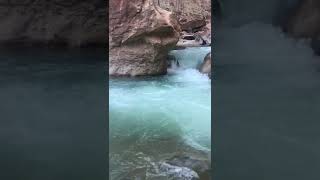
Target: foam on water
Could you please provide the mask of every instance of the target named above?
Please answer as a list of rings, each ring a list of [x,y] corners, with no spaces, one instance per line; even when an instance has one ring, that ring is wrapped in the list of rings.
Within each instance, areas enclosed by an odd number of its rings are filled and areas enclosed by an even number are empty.
[[[153,160],[160,158],[166,154],[171,154],[176,152],[182,145],[187,143],[195,147],[210,150],[211,144],[211,84],[210,80],[207,76],[200,73],[195,69],[196,66],[210,50],[210,48],[188,48],[184,50],[177,50],[172,52],[180,63],[181,67],[177,69],[170,69],[167,75],[159,77],[153,77],[118,79],[110,79],[109,96],[110,138],[110,154],[111,158],[122,159],[121,169],[125,167],[130,168],[137,161],[136,153],[142,153]],[[111,164],[114,174],[120,174],[117,172],[117,165]],[[126,155],[127,159],[123,159]]]

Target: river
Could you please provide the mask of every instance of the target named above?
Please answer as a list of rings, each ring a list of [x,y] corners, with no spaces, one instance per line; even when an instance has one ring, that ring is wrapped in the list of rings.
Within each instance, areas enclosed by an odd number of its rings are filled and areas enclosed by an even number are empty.
[[[175,67],[168,70],[168,75],[153,77],[119,78],[110,78],[109,83],[109,93],[110,145],[110,173],[111,179],[120,179],[126,177],[135,177],[129,172],[139,173],[135,171],[150,172],[149,166],[153,164],[161,161],[180,152],[185,152],[189,151],[190,147],[199,151],[211,152],[211,80],[205,75],[198,72],[196,68],[197,64],[202,61],[207,53],[211,51],[209,46],[208,47],[188,48],[182,50],[176,50],[169,52],[180,62],[180,67]]]
[[[107,178],[107,131],[107,85],[106,61],[107,55],[104,49],[68,49],[38,48],[2,48],[0,52],[0,115],[0,155],[1,179],[66,179],[70,180],[103,179]]]

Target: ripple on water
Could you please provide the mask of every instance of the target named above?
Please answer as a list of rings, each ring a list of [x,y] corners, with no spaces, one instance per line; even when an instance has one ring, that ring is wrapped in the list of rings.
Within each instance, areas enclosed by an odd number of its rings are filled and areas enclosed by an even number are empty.
[[[195,68],[198,63],[210,50],[210,48],[188,48],[185,50],[173,51],[172,53],[176,56],[182,66],[178,69],[170,69],[167,75],[159,77],[130,78],[110,79],[109,84],[109,108],[110,130],[110,140],[111,178],[116,178],[130,172],[134,169],[145,168],[152,162],[158,162],[179,152],[183,152],[187,151],[186,144],[196,149],[203,151],[210,151],[211,143],[211,80],[205,75],[198,72]]]

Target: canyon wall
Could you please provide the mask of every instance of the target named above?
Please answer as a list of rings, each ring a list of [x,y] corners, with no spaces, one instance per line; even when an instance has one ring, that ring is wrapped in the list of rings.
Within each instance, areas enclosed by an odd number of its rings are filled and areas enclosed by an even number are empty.
[[[167,10],[175,13],[184,35],[180,39],[177,46],[187,46],[210,45],[211,43],[211,0],[159,0],[157,2],[161,8],[163,8]],[[200,38],[200,41],[191,41],[183,37],[188,35],[188,37],[192,36],[196,39]]]
[[[160,7],[175,13],[181,26],[182,30],[188,31],[203,27],[204,26],[208,23],[210,23],[211,13],[211,1],[207,0],[159,0],[157,2]]]
[[[177,0],[111,0],[109,2],[110,11],[109,14],[109,74],[119,76],[127,75],[131,76],[148,75],[158,75],[165,74],[167,69],[167,56],[169,51],[175,47],[181,35],[181,31],[190,31],[193,33],[198,32],[211,41],[211,25],[210,21],[211,15],[210,11],[211,7],[209,0],[189,0],[187,1]]]
[[[73,46],[105,45],[107,42],[106,30],[107,26],[107,2],[102,0],[49,0],[0,0],[0,44],[55,44]]]

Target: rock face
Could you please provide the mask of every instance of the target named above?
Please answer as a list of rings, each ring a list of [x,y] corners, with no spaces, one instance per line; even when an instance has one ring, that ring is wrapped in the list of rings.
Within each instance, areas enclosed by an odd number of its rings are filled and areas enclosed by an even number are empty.
[[[201,27],[205,26],[207,21],[210,20],[211,14],[211,1],[209,0],[177,0],[160,0],[156,2],[158,2],[159,6],[169,11],[174,12],[177,14],[178,20],[181,26],[182,30],[186,31],[190,30],[194,30]]]
[[[161,8],[152,0],[110,0],[109,3],[109,28],[109,75],[129,75],[133,76],[142,75],[154,75],[165,74],[167,69],[167,62],[166,58],[169,50],[172,50],[178,41],[179,37],[180,28],[174,14]]]
[[[205,41],[205,45],[211,45],[211,0],[187,0],[189,1],[183,0],[159,0],[158,2],[160,7],[161,7],[177,14],[178,21],[181,27],[181,29],[187,33],[192,33],[196,36],[200,36]],[[183,39],[180,40],[183,41]]]
[[[53,0],[49,1],[45,0],[0,0],[0,44],[54,44],[76,46],[99,45],[103,45],[107,44],[106,31],[107,24],[106,19],[106,6],[105,1],[99,0],[86,0],[82,1],[78,0]]]
[[[177,44],[177,47],[194,47],[204,45],[206,45],[206,41],[199,35],[198,34],[190,33],[183,32]]]

